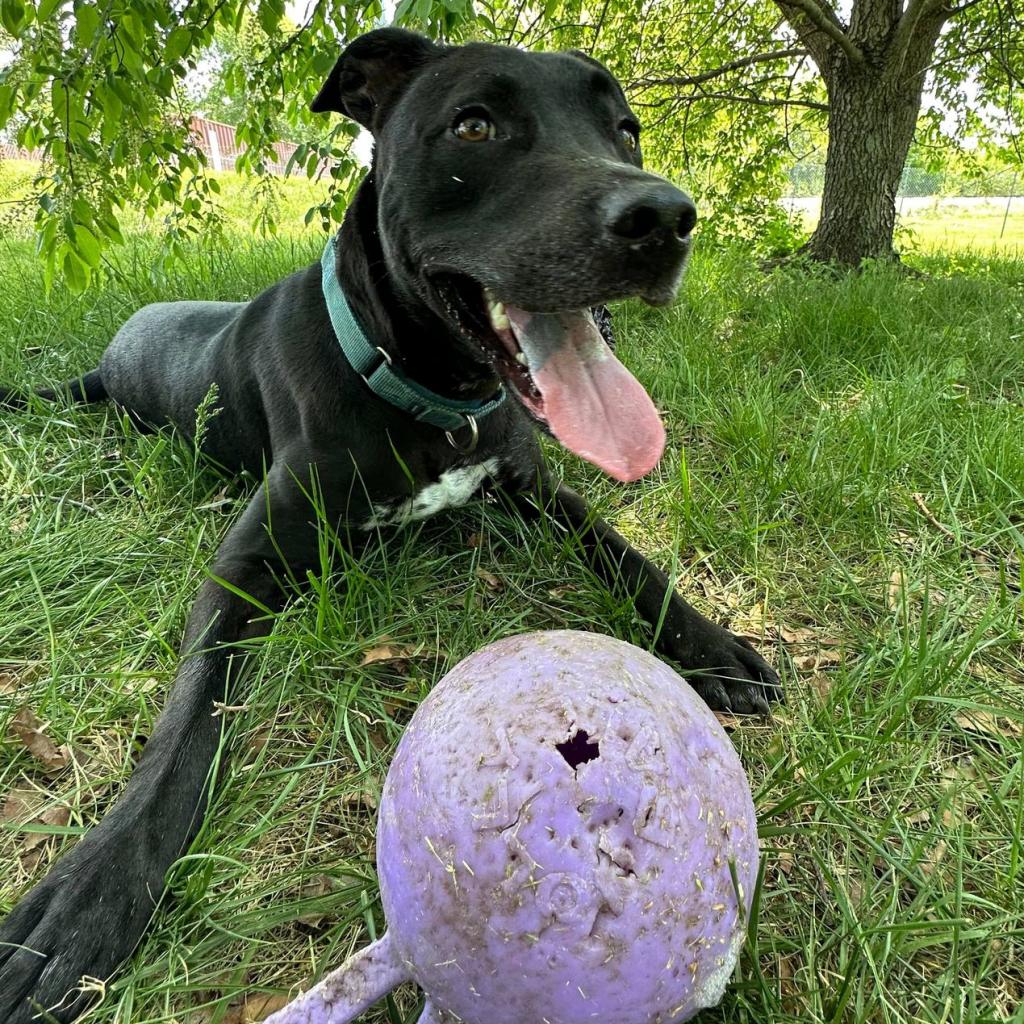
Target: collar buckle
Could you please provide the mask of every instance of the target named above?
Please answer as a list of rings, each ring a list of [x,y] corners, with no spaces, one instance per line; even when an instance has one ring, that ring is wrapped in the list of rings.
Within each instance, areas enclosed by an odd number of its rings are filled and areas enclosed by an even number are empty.
[[[479,431],[476,419],[473,415],[465,414],[466,425],[470,430],[470,437],[466,445],[461,445],[456,439],[451,431],[445,430],[445,436],[449,443],[454,449],[462,454],[470,454],[476,450],[479,440]]]

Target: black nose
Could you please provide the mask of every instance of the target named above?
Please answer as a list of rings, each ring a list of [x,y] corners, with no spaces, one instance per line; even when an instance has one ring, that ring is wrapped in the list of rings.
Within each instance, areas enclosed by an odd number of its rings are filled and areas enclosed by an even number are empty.
[[[687,195],[666,182],[656,182],[652,184],[631,185],[617,191],[605,205],[605,224],[610,233],[620,238],[636,242],[644,241],[658,234],[671,233],[683,240],[691,233],[697,219],[697,211],[694,203]]]

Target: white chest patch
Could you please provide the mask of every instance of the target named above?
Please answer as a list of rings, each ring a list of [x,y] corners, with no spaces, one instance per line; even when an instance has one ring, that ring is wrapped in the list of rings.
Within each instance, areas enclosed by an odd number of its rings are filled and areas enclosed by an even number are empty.
[[[412,497],[390,505],[374,505],[372,515],[361,527],[367,530],[385,526],[399,526],[409,522],[428,518],[447,508],[461,506],[468,502],[479,489],[487,478],[495,476],[499,467],[499,459],[492,458],[481,463],[452,469],[442,474],[437,482],[426,486]]]

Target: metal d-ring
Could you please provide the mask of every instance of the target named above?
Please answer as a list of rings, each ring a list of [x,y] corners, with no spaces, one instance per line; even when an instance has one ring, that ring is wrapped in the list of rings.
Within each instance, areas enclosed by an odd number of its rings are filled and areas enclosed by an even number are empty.
[[[479,439],[479,430],[475,417],[469,414],[465,415],[466,423],[471,432],[469,443],[465,446],[460,445],[454,437],[451,431],[446,431],[445,436],[453,448],[463,454],[469,454],[475,451],[477,447]]]

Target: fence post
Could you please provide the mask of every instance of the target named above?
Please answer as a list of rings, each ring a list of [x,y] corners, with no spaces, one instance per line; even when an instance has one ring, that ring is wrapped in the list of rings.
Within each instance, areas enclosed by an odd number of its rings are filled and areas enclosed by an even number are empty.
[[[1011,203],[1016,193],[1016,187],[1018,172],[1015,171],[1011,184],[1004,214],[1000,235],[1001,240],[1004,236],[1006,227]]]
[[[218,172],[222,171],[222,164],[220,146],[216,126],[212,124],[207,126],[207,139],[210,150],[211,159],[213,164],[214,170]]]

